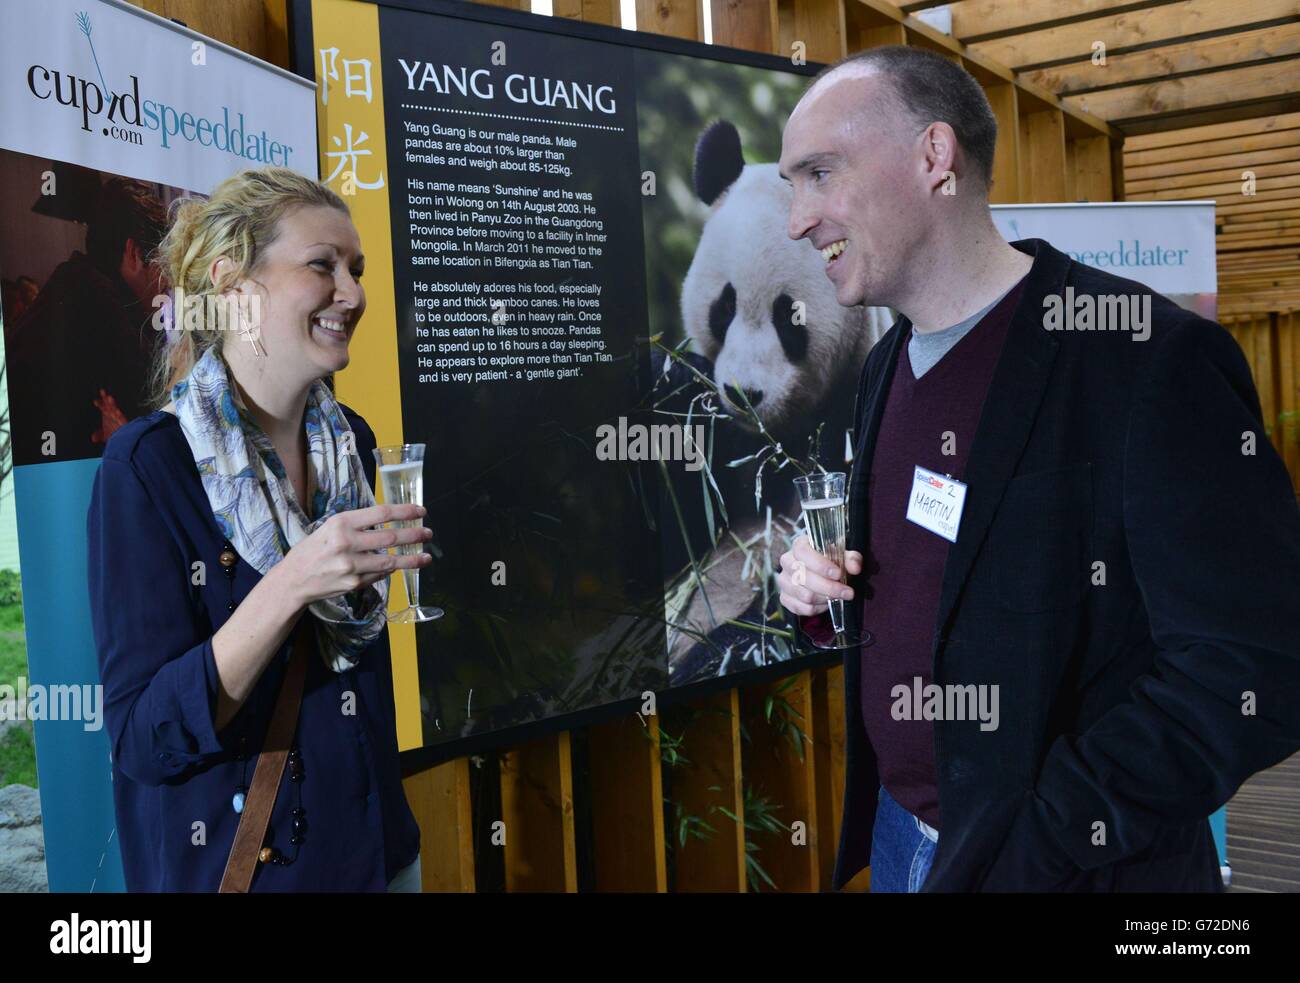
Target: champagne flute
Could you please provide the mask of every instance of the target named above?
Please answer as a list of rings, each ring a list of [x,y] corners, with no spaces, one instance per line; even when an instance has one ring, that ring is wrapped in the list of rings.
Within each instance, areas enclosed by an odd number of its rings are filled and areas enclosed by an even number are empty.
[[[798,492],[810,541],[814,549],[839,569],[839,583],[847,583],[845,559],[847,532],[846,475],[842,472],[830,472],[794,478],[794,483]],[[857,647],[871,640],[871,634],[864,630],[850,630],[846,625],[844,599],[827,597],[831,631],[808,636],[812,645],[817,649],[836,650]]]
[[[423,464],[425,443],[413,443],[381,446],[374,449],[385,504],[410,504],[423,505]],[[388,621],[396,623],[409,623],[433,620],[443,616],[444,611],[437,607],[419,606],[419,568],[403,568],[402,572],[409,606],[404,609],[388,614]],[[422,543],[412,543],[395,546],[397,554],[411,555],[422,551]],[[389,527],[414,527],[421,524],[419,519],[394,521]]]

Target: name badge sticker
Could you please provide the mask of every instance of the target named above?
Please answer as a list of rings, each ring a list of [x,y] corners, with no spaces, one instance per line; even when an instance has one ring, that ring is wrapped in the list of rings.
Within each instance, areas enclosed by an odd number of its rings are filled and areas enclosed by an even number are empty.
[[[906,515],[906,519],[952,542],[956,541],[968,485],[956,479],[918,466],[914,470],[914,479]]]

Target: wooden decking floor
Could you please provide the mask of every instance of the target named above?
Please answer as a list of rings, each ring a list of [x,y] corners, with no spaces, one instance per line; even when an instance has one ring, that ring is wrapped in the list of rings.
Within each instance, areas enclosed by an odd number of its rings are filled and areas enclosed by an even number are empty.
[[[1227,852],[1232,871],[1229,892],[1300,893],[1300,752],[1275,766],[1257,774],[1245,783],[1228,803],[1227,828]]]

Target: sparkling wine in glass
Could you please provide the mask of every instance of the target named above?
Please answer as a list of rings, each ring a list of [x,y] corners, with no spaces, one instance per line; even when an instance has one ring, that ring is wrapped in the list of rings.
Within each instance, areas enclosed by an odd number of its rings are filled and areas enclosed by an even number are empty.
[[[814,549],[839,569],[839,582],[847,583],[845,560],[847,532],[846,475],[840,471],[805,476],[793,479],[799,496],[810,541]],[[818,649],[844,649],[862,645],[871,638],[869,631],[849,631],[845,617],[844,600],[840,598],[827,598],[831,629],[824,633],[807,633],[812,644]]]
[[[374,451],[385,505],[411,504],[423,505],[423,462],[425,447],[423,443],[377,446]],[[388,614],[388,621],[396,623],[424,622],[441,617],[445,613],[439,607],[419,606],[419,568],[403,568],[402,572],[408,601],[407,608]],[[422,544],[417,542],[395,546],[396,553],[410,555],[422,552]],[[389,527],[416,527],[422,523],[419,519],[390,522]]]

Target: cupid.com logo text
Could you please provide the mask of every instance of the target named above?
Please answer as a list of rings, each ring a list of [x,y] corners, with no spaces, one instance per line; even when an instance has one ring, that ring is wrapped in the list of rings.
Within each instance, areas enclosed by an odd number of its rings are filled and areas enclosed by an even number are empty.
[[[169,149],[174,142],[185,141],[258,163],[289,167],[294,148],[272,137],[265,130],[255,131],[246,124],[244,113],[222,106],[220,116],[195,114],[155,100],[141,97],[139,76],[127,74],[128,83],[115,91],[108,83],[93,44],[93,31],[88,15],[78,14],[77,27],[87,40],[87,60],[81,74],[41,64],[31,64],[26,73],[27,86],[34,98],[74,110],[81,129],[91,133],[98,129],[103,137],[131,145],[143,146],[145,131],[157,132],[163,149]]]

